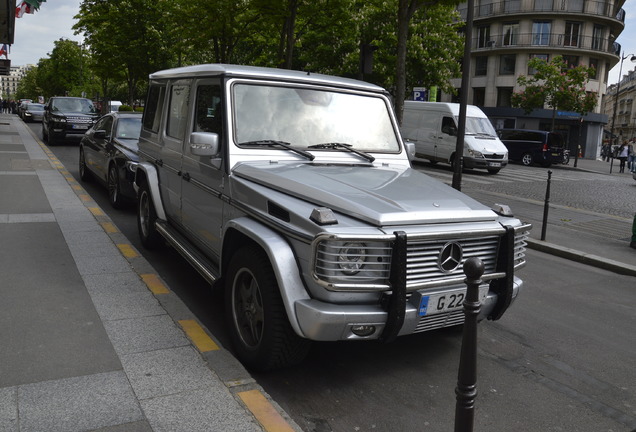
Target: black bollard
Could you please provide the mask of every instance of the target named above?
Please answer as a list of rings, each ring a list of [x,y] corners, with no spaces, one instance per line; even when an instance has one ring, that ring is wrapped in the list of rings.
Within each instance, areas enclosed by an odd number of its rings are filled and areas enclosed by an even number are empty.
[[[472,432],[474,420],[474,407],[477,394],[476,384],[477,378],[477,318],[481,308],[479,297],[479,287],[482,282],[480,278],[484,272],[484,265],[479,258],[473,257],[466,260],[462,268],[466,276],[467,294],[463,303],[465,320],[464,324],[457,385],[456,390],[455,432]]]
[[[541,240],[544,241],[546,237],[546,233],[549,207],[551,178],[552,171],[548,169],[548,177],[546,191],[544,206],[543,221],[542,223]]]

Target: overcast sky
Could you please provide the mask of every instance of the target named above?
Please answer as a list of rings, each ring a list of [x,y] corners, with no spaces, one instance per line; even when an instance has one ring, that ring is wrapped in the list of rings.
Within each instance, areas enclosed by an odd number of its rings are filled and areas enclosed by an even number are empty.
[[[73,18],[78,12],[81,0],[49,0],[41,5],[40,10],[32,14],[26,14],[21,18],[16,19],[14,44],[11,48],[10,58],[14,67],[27,64],[37,64],[40,58],[48,57],[54,46],[54,41],[63,38],[81,41],[81,35],[74,35],[72,27],[75,22]],[[628,0],[623,7],[626,11],[625,29],[618,38],[618,42],[622,45],[624,55],[636,54],[636,0]],[[616,83],[618,79],[620,62],[610,72],[608,84]],[[623,64],[623,75],[636,67],[636,63],[631,63],[628,57]]]

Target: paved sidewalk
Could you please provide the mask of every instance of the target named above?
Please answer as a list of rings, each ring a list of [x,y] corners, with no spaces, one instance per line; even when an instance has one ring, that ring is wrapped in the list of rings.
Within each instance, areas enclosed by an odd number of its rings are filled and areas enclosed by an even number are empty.
[[[141,431],[241,431],[300,431],[299,427],[266,395],[245,369],[204,330],[177,297],[162,282],[153,270],[50,151],[37,140],[17,116],[0,114],[0,123],[0,329],[0,432]]]

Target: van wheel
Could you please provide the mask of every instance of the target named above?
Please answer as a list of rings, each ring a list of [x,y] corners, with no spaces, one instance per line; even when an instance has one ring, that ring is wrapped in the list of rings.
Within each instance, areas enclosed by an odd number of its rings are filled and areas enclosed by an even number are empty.
[[[263,251],[253,246],[248,246],[241,249],[231,258],[227,272],[225,298],[226,317],[233,346],[237,356],[245,366],[251,369],[263,371],[299,364],[307,354],[311,344],[309,340],[299,337],[292,328],[289,322],[274,273],[268,258]]]
[[[161,244],[161,235],[156,231],[155,224],[157,218],[147,182],[143,182],[140,187],[139,192],[137,206],[137,220],[140,239],[144,247],[148,249],[153,249],[157,247]]]
[[[529,153],[524,153],[521,158],[521,163],[525,166],[530,166],[532,163],[532,155]]]

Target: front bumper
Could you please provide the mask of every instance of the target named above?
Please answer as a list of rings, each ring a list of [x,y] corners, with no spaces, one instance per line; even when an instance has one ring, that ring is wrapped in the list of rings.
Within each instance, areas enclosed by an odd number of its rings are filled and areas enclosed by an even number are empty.
[[[314,299],[298,300],[295,307],[298,322],[304,336],[310,340],[321,341],[350,340],[372,340],[381,338],[389,317],[389,313],[379,305],[339,305],[322,302]],[[417,333],[461,324],[465,321],[462,308],[445,313],[420,317],[418,313],[418,306],[409,299],[406,303],[404,321],[399,331],[398,336]],[[488,317],[494,310],[498,300],[498,295],[491,288],[481,306],[478,318],[479,322]],[[367,336],[359,336],[352,331],[353,327],[362,325],[375,326],[375,331]],[[512,287],[512,300],[514,301],[523,287],[523,281],[515,276]],[[456,286],[451,289],[461,288]]]
[[[500,159],[478,158],[464,156],[463,161],[463,167],[471,169],[475,168],[484,169],[500,169],[505,167],[508,163],[508,159]]]

